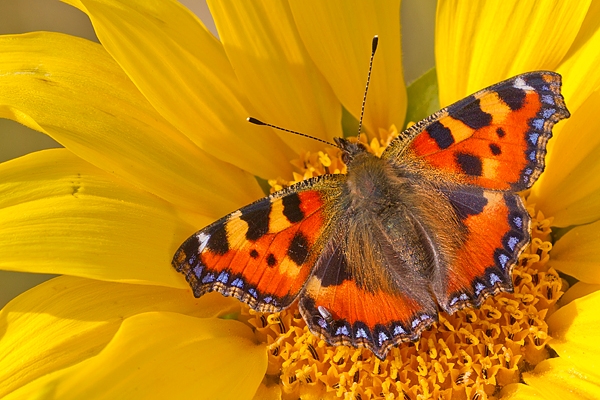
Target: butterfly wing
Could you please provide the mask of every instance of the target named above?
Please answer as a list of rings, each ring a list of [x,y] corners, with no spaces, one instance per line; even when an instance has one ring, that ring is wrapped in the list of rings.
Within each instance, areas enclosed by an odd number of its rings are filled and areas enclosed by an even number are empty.
[[[438,263],[438,270],[432,281],[433,291],[441,308],[451,313],[468,306],[479,306],[488,295],[502,291],[512,291],[511,270],[529,239],[530,218],[520,198],[515,192],[529,188],[543,171],[547,140],[551,137],[554,124],[569,115],[560,92],[561,78],[557,73],[539,71],[520,75],[478,92],[442,110],[408,129],[388,147],[381,157],[398,164],[408,159],[418,161],[428,176],[444,176],[447,182],[439,190],[450,206],[449,210],[459,223],[458,229],[465,234],[454,251],[456,256]],[[442,241],[436,241],[438,247],[448,245]]]
[[[472,186],[462,186],[446,192],[447,197],[458,218],[460,224],[465,235],[452,260],[439,270],[432,281],[436,299],[441,308],[450,313],[466,307],[479,307],[485,298],[501,291],[512,292],[512,269],[524,247],[530,242],[530,217],[518,195],[510,192],[494,191]]]
[[[258,311],[265,312],[278,311],[290,305],[296,298],[313,270],[315,256],[319,254],[319,242],[327,236],[332,218],[336,215],[331,199],[338,197],[343,175],[327,175],[304,181],[271,195],[230,214],[197,232],[185,241],[176,253],[172,262],[175,269],[185,275],[197,298],[206,292],[217,291],[227,296],[234,296]]]
[[[464,182],[490,189],[520,191],[529,188],[543,171],[547,140],[552,136],[552,128],[557,121],[570,116],[560,92],[561,76],[552,72],[538,71],[517,76],[482,90],[438,112],[408,129],[392,142],[381,158],[398,159],[405,153],[418,156],[425,165],[436,170],[448,172]]]

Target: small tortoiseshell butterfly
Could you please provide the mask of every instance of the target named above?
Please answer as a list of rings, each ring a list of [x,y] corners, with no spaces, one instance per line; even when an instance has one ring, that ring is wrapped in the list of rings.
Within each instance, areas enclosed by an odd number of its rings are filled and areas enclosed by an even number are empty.
[[[341,138],[335,139],[347,166],[347,174],[329,174],[303,181],[255,202],[228,215],[192,235],[174,255],[173,266],[186,277],[196,298],[211,290],[236,297],[259,312],[277,312],[298,301],[299,310],[311,331],[331,345],[348,345],[368,348],[382,360],[394,344],[415,339],[437,319],[438,309],[451,314],[466,307],[478,307],[488,295],[513,291],[511,270],[530,238],[530,218],[517,192],[530,188],[543,171],[546,146],[554,123],[570,116],[560,92],[561,76],[552,72],[539,71],[520,75],[480,91],[436,113],[406,130],[389,145],[380,158],[369,153],[362,144]]]

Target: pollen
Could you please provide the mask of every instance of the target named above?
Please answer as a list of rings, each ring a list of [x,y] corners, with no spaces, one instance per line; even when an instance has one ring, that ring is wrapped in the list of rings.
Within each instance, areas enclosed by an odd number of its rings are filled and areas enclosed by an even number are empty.
[[[392,348],[383,362],[368,350],[344,346],[331,346],[311,333],[295,304],[280,313],[262,314],[245,307],[241,318],[253,327],[258,340],[268,345],[268,368],[258,393],[276,393],[274,398],[289,399],[448,399],[495,399],[504,386],[521,381],[521,374],[532,369],[540,362],[551,357],[546,345],[551,339],[546,320],[557,308],[557,301],[568,286],[548,264],[551,247],[550,220],[529,204],[528,211],[532,217],[532,239],[513,270],[514,293],[503,293],[487,298],[479,309],[466,308],[451,315],[441,312],[437,323],[423,333],[418,341],[401,344]],[[338,149],[332,147],[321,152],[303,154],[293,162],[298,169],[297,180],[326,173],[344,173],[345,169]],[[363,136],[359,139],[378,157],[398,132],[394,127],[368,142]],[[294,183],[277,180],[271,185],[274,189]]]

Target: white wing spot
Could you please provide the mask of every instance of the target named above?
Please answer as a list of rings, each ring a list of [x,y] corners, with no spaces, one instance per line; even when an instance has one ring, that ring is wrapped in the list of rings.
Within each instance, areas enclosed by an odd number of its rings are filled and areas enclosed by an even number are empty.
[[[197,238],[199,242],[199,253],[201,253],[204,249],[206,247],[207,243],[211,236],[205,233],[202,232],[197,234]]]
[[[532,87],[526,84],[525,80],[523,78],[519,77],[515,79],[513,87],[523,90],[533,91],[536,90]]]
[[[236,210],[236,211],[230,214],[227,220],[229,221],[233,219],[239,218],[242,214],[243,213],[239,210]]]

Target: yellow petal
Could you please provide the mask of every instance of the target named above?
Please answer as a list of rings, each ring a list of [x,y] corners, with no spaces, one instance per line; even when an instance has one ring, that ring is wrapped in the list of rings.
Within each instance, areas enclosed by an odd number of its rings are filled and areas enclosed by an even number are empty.
[[[600,398],[600,380],[597,375],[583,373],[563,358],[556,358],[543,361],[537,365],[533,372],[523,373],[523,380],[529,385],[542,394],[544,399],[560,400],[569,399],[596,399]]]
[[[600,284],[589,284],[582,282],[577,282],[572,286],[563,294],[559,300],[558,304],[562,307],[577,299],[588,295],[596,291],[600,291]]]
[[[268,129],[250,125],[246,120],[250,112],[244,107],[238,81],[221,45],[193,14],[176,1],[168,0],[156,1],[132,0],[121,2],[102,0],[68,0],[67,2],[87,13],[103,46],[115,59],[139,89],[160,114],[201,148],[220,159],[265,178],[269,178],[291,173],[290,150]]]
[[[445,106],[482,88],[517,74],[538,69],[555,69],[568,50],[576,36],[588,9],[590,1],[539,1],[535,2],[514,0],[466,2],[458,0],[440,0],[438,4],[435,38],[435,48],[441,106]]]
[[[573,228],[558,240],[553,247],[552,254],[549,265],[558,270],[574,277],[584,282],[594,284],[600,284],[600,250],[600,221],[594,223]]]
[[[196,229],[210,221],[206,218],[178,211],[164,200],[116,180],[108,174],[75,156],[66,149],[53,149],[35,153],[0,164],[0,269],[29,272],[65,274],[108,280],[155,284],[176,287],[186,287],[185,280],[169,265],[174,253],[183,240]]]
[[[10,302],[0,313],[0,331],[2,335],[0,342],[0,397],[49,373],[78,363],[96,355],[110,342],[124,320],[136,314],[155,311],[185,314],[200,318],[211,318],[223,315],[239,309],[239,302],[214,293],[195,299],[189,291],[153,286],[121,284],[65,276],[52,279],[24,293]],[[146,336],[153,336],[158,332],[148,331]]]
[[[255,112],[257,117],[267,122],[323,139],[331,140],[334,136],[341,136],[341,107],[333,92],[309,56],[296,29],[291,11],[287,2],[277,1],[264,3],[255,1],[229,2],[208,1],[219,35],[231,64],[234,69],[241,89],[247,98],[248,108]],[[321,146],[318,142],[287,133],[280,133],[280,137],[295,149],[313,149]]]
[[[586,374],[598,375],[600,384],[600,329],[600,292],[596,291],[573,301],[561,308],[549,317],[548,324],[552,337],[549,344],[558,354],[562,358],[566,359],[576,367],[577,371]]]
[[[600,3],[596,1],[591,4],[579,33],[574,42],[557,71],[563,75],[563,92],[569,108],[572,112],[576,112],[579,107],[587,98],[591,92],[596,91],[600,88],[600,70],[598,66],[600,63],[600,31]]]
[[[523,399],[528,400],[547,400],[539,391],[532,387],[521,383],[514,383],[503,387],[500,393],[500,398],[503,400],[519,400]]]
[[[2,52],[0,59],[0,117],[9,118],[46,133],[87,161],[165,199],[174,204],[217,218],[262,195],[254,177],[229,164],[220,161],[199,149],[161,118],[102,47],[91,42],[66,35],[50,33],[38,33],[25,35],[0,37]]]
[[[596,91],[589,96],[568,121],[560,123],[556,137],[549,142],[550,147],[547,159],[547,168],[532,190],[531,199],[545,215],[554,217],[553,225],[561,227],[584,224],[600,219],[600,164],[597,157],[600,152],[600,120],[597,115],[600,108],[600,91]]]
[[[250,328],[238,321],[213,319],[200,319],[179,314],[159,312],[139,314],[125,320],[111,342],[96,356],[64,370],[45,376],[13,393],[7,398],[25,398],[37,393],[51,393],[54,398],[71,399],[141,398],[145,399],[188,398],[217,399],[251,399],[265,374],[267,363],[266,351],[263,345],[256,345]]]
[[[379,45],[375,58],[365,111],[364,125],[370,133],[377,134],[380,128],[388,129],[392,124],[402,128],[406,110],[406,91],[404,83],[401,54],[400,15],[400,0],[367,2],[358,0],[313,1],[295,0],[290,2],[293,15],[301,37],[312,59],[323,74],[344,106],[355,118],[359,119],[366,79],[371,48],[371,41],[374,35],[379,35]]]

